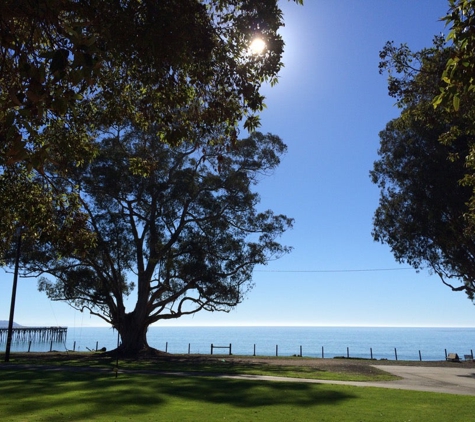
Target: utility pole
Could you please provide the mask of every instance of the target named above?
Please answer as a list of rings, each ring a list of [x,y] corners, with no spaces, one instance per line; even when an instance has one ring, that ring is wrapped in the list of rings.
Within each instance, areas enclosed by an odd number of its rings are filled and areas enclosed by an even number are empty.
[[[13,324],[15,303],[16,297],[17,282],[18,278],[19,264],[21,245],[21,228],[17,228],[17,245],[15,261],[14,276],[13,282],[11,303],[10,310],[10,314],[8,328],[7,340],[5,356],[5,362],[9,362],[10,355],[10,351],[12,339]]]

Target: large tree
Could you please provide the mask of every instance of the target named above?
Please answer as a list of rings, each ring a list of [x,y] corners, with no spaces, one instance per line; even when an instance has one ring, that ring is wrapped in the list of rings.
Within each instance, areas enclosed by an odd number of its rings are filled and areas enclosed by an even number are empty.
[[[115,126],[132,125],[143,130],[154,130],[158,139],[173,146],[199,134],[215,144],[233,143],[237,138],[237,129],[241,123],[251,131],[258,126],[258,113],[264,107],[264,97],[259,93],[263,82],[275,83],[280,69],[284,43],[278,31],[283,25],[283,15],[275,0],[126,0],[122,1],[100,0],[2,0],[0,6],[0,192],[5,195],[0,201],[7,201],[23,188],[21,201],[9,201],[9,212],[4,215],[0,224],[0,258],[9,246],[8,241],[18,225],[33,235],[48,228],[40,221],[52,221],[47,207],[35,207],[45,196],[54,197],[78,224],[85,219],[77,210],[74,187],[63,191],[45,172],[44,166],[52,164],[59,175],[91,159],[96,152],[96,139]],[[249,48],[252,38],[260,36],[266,43],[266,49],[260,54],[251,54]],[[26,181],[43,177],[42,185],[27,186]],[[30,219],[24,219],[25,209],[29,209]]]
[[[443,41],[439,37],[433,47],[413,54],[404,46],[396,48],[389,43],[382,53],[381,70],[391,70],[389,82],[390,93],[397,98],[401,111],[400,117],[392,120],[380,134],[379,160],[375,162],[371,174],[373,182],[379,186],[381,193],[379,205],[375,213],[373,235],[375,240],[388,244],[397,260],[408,263],[417,269],[426,267],[439,275],[443,282],[455,290],[464,290],[472,300],[475,294],[475,237],[470,213],[471,187],[467,185],[467,178],[470,174],[466,166],[466,158],[475,140],[468,129],[473,123],[473,103],[461,105],[457,112],[452,109],[433,106],[433,99],[443,85],[441,77],[453,49],[443,47]]]
[[[89,215],[90,230],[97,236],[97,244],[86,251],[62,250],[62,246],[40,236],[34,243],[25,245],[21,266],[25,275],[45,275],[40,281],[40,288],[53,300],[61,300],[82,311],[87,310],[103,319],[119,331],[122,341],[120,352],[132,355],[149,349],[146,336],[148,325],[161,320],[178,318],[201,311],[228,311],[242,301],[252,284],[252,272],[255,265],[261,265],[291,250],[275,240],[293,223],[291,219],[268,210],[258,211],[259,196],[251,188],[264,176],[275,169],[287,147],[277,136],[255,133],[249,138],[238,141],[224,156],[211,145],[187,142],[173,148],[163,143],[153,132],[129,131],[101,140],[98,146],[99,154],[89,165],[70,174],[62,183],[78,185],[84,212]],[[125,299],[131,293],[136,300],[132,309],[126,309]]]

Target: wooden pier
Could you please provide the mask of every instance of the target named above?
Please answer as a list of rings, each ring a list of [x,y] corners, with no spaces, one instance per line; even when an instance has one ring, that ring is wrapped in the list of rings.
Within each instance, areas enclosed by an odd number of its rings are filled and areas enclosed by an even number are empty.
[[[19,328],[13,328],[12,333],[12,342],[51,342],[49,341],[58,342],[65,342],[67,335],[67,327],[23,327]],[[0,343],[6,343],[8,335],[8,328],[0,328]]]

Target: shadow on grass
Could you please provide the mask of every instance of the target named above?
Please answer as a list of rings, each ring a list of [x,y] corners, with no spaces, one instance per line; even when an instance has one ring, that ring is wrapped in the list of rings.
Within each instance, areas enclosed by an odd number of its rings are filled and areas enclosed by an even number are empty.
[[[224,359],[167,359],[141,362],[131,361],[120,361],[120,367],[130,369],[161,371],[198,373],[209,374],[230,374],[267,375],[280,376],[305,377],[309,375],[314,378],[319,374],[324,377],[327,371],[315,367],[276,365],[271,363],[260,362],[256,363],[251,362],[228,360]]]
[[[225,405],[237,408],[258,408],[269,406],[315,407],[323,404],[328,405],[337,404],[357,397],[331,388],[299,383],[251,381],[204,377],[180,377],[156,375],[120,374],[116,379],[114,374],[104,374],[88,372],[40,371],[24,371],[2,370],[0,374],[0,400],[3,417],[28,417],[40,415],[53,422],[64,420],[65,415],[74,415],[75,419],[85,420],[100,417],[131,414],[136,416],[152,414],[172,403],[182,402],[196,410],[208,405]]]

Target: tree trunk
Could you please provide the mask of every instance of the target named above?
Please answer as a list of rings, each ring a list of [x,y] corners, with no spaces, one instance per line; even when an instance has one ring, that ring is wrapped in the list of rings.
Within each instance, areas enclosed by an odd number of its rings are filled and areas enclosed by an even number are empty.
[[[124,315],[121,319],[120,326],[115,328],[118,329],[121,339],[121,343],[118,349],[119,354],[123,356],[133,357],[151,351],[147,341],[148,322],[142,318],[137,318],[136,312],[132,312]]]

